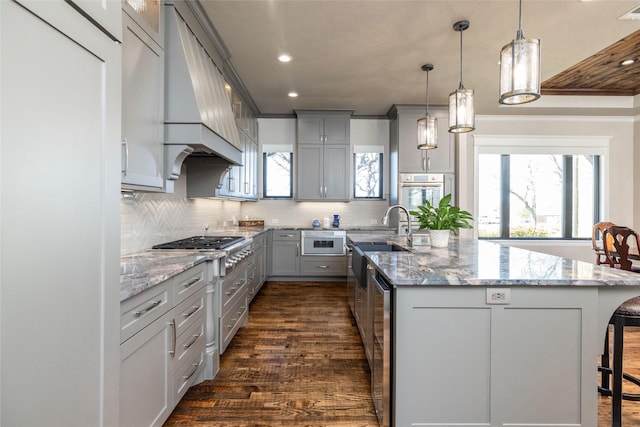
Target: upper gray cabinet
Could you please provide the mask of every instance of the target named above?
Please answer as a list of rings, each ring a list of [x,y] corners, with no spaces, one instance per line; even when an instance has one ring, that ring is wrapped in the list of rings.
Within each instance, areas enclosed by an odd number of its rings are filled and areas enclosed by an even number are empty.
[[[417,150],[417,120],[424,116],[425,112],[424,107],[413,107],[395,106],[391,113],[390,134],[390,152],[398,154],[397,172],[402,173],[451,173],[455,172],[455,135],[448,133],[448,119],[446,110],[430,108],[430,114],[438,118],[438,147],[430,150]]]
[[[124,0],[122,4],[122,9],[137,23],[141,30],[145,32],[148,36],[152,38],[157,45],[164,48],[164,31],[162,31],[163,25],[163,17],[161,1],[157,0]]]
[[[123,24],[122,65],[122,167],[121,177],[122,188],[152,191],[162,191],[164,187],[163,171],[164,165],[164,129],[164,52],[157,38],[153,38],[145,28],[141,27],[139,22],[146,23],[145,19],[138,15],[136,11],[124,3]],[[157,9],[157,19],[162,20],[161,9]],[[148,23],[144,27],[150,27]]]
[[[349,160],[350,152],[350,119],[352,112],[324,112],[298,112],[297,127],[297,193],[296,200],[319,201],[350,201],[350,164]]]
[[[350,119],[352,112],[314,112],[298,110],[297,113],[298,144],[330,144],[349,145],[350,139]]]

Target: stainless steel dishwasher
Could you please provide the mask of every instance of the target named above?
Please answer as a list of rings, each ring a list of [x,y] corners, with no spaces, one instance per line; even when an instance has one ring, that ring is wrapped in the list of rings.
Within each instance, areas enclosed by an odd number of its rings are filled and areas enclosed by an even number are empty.
[[[390,427],[392,414],[391,400],[392,392],[392,380],[391,376],[392,356],[391,346],[392,340],[392,317],[391,313],[392,301],[391,286],[385,282],[384,278],[377,275],[375,268],[367,264],[367,279],[369,291],[372,295],[373,311],[372,315],[373,321],[373,360],[371,372],[371,392],[380,427]]]

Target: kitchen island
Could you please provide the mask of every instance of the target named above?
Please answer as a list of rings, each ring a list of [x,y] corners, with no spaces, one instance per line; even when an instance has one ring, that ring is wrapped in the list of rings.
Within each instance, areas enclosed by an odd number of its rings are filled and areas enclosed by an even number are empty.
[[[621,303],[640,294],[640,275],[582,262],[482,241],[458,241],[454,239],[446,249],[415,248],[407,252],[367,252],[366,256],[372,268],[370,278],[389,285],[391,297],[391,426],[469,426],[597,426],[597,366],[610,316]],[[406,244],[403,236],[351,235],[350,241],[383,241]]]

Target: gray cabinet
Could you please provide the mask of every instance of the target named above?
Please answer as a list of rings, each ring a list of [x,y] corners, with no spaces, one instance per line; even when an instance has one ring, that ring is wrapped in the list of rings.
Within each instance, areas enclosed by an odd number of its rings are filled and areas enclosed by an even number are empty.
[[[97,24],[109,31],[118,40],[122,40],[121,2],[89,1],[0,1],[1,50],[0,121],[2,127],[0,149],[0,214],[1,316],[0,345],[2,354],[0,414],[2,426],[118,426],[119,354],[119,260],[120,252],[119,173],[121,49]],[[72,7],[71,2],[89,14],[85,17]],[[27,240],[39,245],[24,245]]]
[[[425,110],[421,107],[411,107],[395,106],[390,115],[390,151],[392,159],[396,155],[398,160],[397,167],[397,172],[402,173],[451,173],[455,172],[455,136],[448,132],[448,119],[446,110],[438,109],[430,109],[430,114],[438,118],[438,148],[429,150],[417,150],[417,120],[424,116]]]
[[[271,265],[271,276],[298,276],[300,273],[299,257],[300,249],[300,233],[296,230],[273,230],[272,238]]]
[[[133,19],[137,15],[132,8],[126,7],[123,16],[122,70],[122,164],[121,175],[122,187],[126,189],[140,189],[152,191],[162,191],[164,186],[163,172],[164,146],[163,136],[164,104],[164,53],[162,47]]]
[[[349,145],[350,139],[350,120],[351,112],[296,112],[298,117],[297,122],[298,144],[330,144]]]
[[[302,276],[334,276],[343,277],[346,275],[347,257],[346,256],[310,256],[306,255],[300,257],[300,272]]]
[[[297,154],[297,200],[318,201],[350,201],[349,185],[350,181],[349,168],[350,147],[346,145],[309,144],[305,145],[298,145]]]
[[[205,334],[205,264],[199,264],[121,303],[120,388],[120,426],[161,426],[190,386],[199,378],[204,366]]]
[[[350,201],[350,122],[351,112],[344,112],[297,112],[297,192],[296,199],[311,201]]]

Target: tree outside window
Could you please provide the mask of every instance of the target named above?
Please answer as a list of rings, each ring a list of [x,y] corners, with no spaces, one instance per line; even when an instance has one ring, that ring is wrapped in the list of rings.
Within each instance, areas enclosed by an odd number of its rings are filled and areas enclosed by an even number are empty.
[[[383,197],[382,170],[382,153],[364,152],[354,153],[354,199],[380,199]]]
[[[292,198],[293,194],[292,186],[293,180],[292,170],[293,158],[293,153],[289,152],[263,152],[263,198]]]

